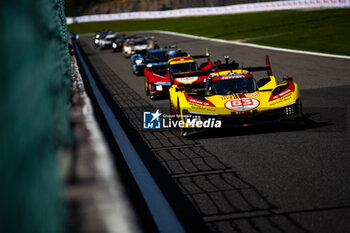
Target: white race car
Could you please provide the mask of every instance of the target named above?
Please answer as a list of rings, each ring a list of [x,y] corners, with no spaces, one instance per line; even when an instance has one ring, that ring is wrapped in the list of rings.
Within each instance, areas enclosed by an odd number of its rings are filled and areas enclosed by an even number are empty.
[[[109,34],[107,35],[103,38],[99,40],[98,46],[100,49],[111,48],[113,43],[117,37],[117,35],[115,34]]]
[[[134,39],[128,40],[124,43],[123,48],[123,53],[124,57],[129,58],[130,58],[132,54],[138,53],[142,53],[142,51],[146,52],[147,49],[154,48],[155,44],[154,38],[137,38],[139,39]]]

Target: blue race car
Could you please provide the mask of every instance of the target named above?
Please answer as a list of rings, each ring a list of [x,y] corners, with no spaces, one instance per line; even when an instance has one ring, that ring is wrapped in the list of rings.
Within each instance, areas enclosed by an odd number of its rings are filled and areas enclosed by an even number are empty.
[[[157,67],[161,68],[166,66],[168,60],[172,58],[176,52],[176,50],[170,50],[172,51],[165,50],[167,49],[163,47],[161,48],[155,48],[149,49],[145,52],[143,52],[132,55],[131,59],[132,63],[132,69],[134,74],[138,75],[142,75],[145,68],[148,67],[152,67],[156,68]]]

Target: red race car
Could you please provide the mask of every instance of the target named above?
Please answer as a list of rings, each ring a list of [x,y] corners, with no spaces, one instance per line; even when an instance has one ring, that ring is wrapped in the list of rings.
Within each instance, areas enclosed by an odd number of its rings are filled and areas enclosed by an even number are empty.
[[[208,52],[204,55],[190,56],[186,53],[181,53],[181,52],[174,55],[174,58],[169,59],[165,66],[161,67],[152,67],[151,65],[147,65],[146,69],[144,71],[145,90],[147,95],[152,99],[156,97],[164,96],[169,94],[169,90],[170,86],[174,84],[179,85],[196,85],[201,86],[205,85],[205,81],[208,76],[212,71],[215,65],[210,61],[210,57]],[[207,62],[202,63],[199,67],[194,58],[208,58]],[[181,74],[184,74],[184,77],[181,77]],[[176,78],[170,77],[172,76],[176,76]]]

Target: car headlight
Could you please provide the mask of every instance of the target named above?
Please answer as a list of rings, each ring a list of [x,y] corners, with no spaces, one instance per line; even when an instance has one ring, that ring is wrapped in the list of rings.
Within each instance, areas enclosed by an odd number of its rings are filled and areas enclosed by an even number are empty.
[[[97,39],[95,39],[95,44],[98,44],[99,42],[99,40]]]
[[[97,39],[101,37],[100,36],[99,34],[97,35],[96,36]]]
[[[117,44],[115,43],[113,43],[112,46],[113,48],[117,48]]]
[[[285,108],[285,114],[288,115],[292,115],[302,112],[302,105],[300,99],[296,100],[296,103]]]
[[[135,64],[139,64],[138,65],[142,63],[142,61],[143,60],[139,59],[135,61],[137,63]]]
[[[295,114],[295,110],[294,106],[289,106],[285,108],[285,114],[287,115],[291,115]]]

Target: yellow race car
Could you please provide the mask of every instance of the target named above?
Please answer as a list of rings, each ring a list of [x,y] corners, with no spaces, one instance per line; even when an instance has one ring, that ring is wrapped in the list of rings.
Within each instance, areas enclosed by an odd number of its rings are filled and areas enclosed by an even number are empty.
[[[292,77],[283,77],[283,83],[279,84],[275,77],[272,73],[269,59],[266,55],[266,66],[260,67],[252,67],[240,68],[236,62],[228,63],[228,57],[225,57],[226,63],[217,65],[215,71],[209,75],[205,82],[205,88],[191,88],[191,86],[179,85],[172,85],[169,90],[170,98],[170,117],[169,124],[173,127],[180,127],[183,137],[187,135],[190,129],[207,128],[218,128],[224,125],[243,126],[265,122],[267,121],[300,120],[302,116],[302,107],[298,85],[294,83]],[[258,71],[266,71],[268,76],[257,81],[254,78],[252,73]],[[175,74],[170,76],[174,79],[178,78]]]

